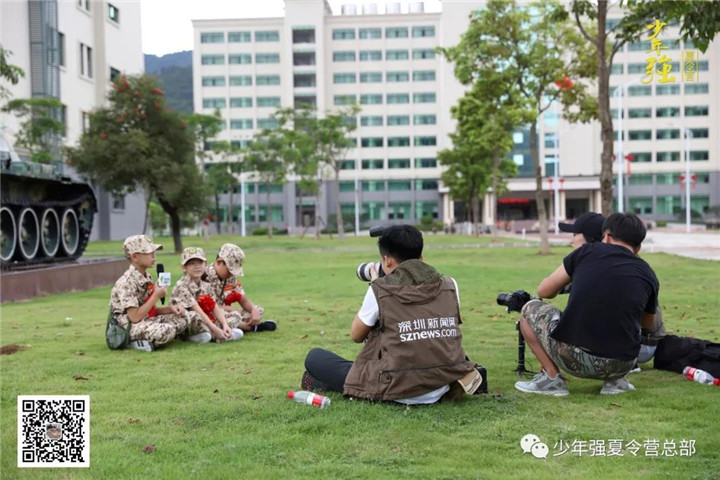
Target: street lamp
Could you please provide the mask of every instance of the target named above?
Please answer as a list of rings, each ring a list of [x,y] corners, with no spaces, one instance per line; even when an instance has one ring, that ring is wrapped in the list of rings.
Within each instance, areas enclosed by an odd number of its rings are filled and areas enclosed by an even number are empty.
[[[686,165],[685,173],[686,201],[686,232],[690,234],[691,214],[691,195],[690,190],[691,186],[690,169],[690,140],[693,136],[692,131],[688,128],[683,126],[686,142],[685,141]]]
[[[622,99],[625,93],[626,88],[639,82],[635,79],[634,81],[628,82],[616,88],[612,96],[618,97],[618,152],[616,156],[617,168],[618,200],[618,212],[623,212],[625,207],[624,205],[623,186],[623,163],[624,159],[623,144],[623,138],[624,134],[623,125],[623,119],[624,115],[623,108]]]

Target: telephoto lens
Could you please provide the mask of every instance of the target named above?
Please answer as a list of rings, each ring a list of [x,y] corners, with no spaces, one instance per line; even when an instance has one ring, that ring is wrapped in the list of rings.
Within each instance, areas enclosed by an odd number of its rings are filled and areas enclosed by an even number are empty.
[[[357,269],[357,274],[358,278],[362,281],[369,282],[371,281],[371,266],[374,265],[379,277],[385,276],[382,270],[382,262],[366,262],[359,265]]]

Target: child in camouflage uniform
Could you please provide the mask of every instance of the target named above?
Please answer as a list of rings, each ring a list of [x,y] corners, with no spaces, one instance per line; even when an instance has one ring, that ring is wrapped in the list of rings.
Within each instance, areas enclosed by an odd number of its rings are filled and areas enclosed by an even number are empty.
[[[232,328],[228,325],[222,308],[213,300],[209,283],[202,280],[207,266],[205,254],[202,248],[190,247],[183,250],[181,257],[182,270],[185,274],[176,284],[172,292],[171,304],[180,306],[185,310],[188,320],[188,334],[203,341],[197,343],[205,343],[214,338],[218,343],[227,340],[240,340],[243,336],[243,330],[236,328]]]
[[[183,309],[177,306],[161,307],[155,306],[159,299],[167,295],[167,287],[156,288],[147,270],[155,264],[156,251],[162,249],[162,245],[154,244],[150,238],[144,235],[136,235],[126,238],[123,247],[125,255],[130,261],[131,265],[116,282],[111,292],[110,302],[114,317],[120,326],[125,327],[130,323],[130,348],[151,352],[155,347],[167,344],[187,329],[187,323]]]
[[[231,327],[240,329],[246,332],[275,331],[278,325],[274,320],[261,321],[264,313],[263,307],[255,304],[246,296],[241,283],[236,278],[244,275],[242,266],[245,258],[244,253],[239,247],[233,244],[227,243],[220,248],[216,259],[207,269],[207,280],[210,284],[214,300],[223,308],[227,322]],[[231,307],[236,301],[241,308]]]

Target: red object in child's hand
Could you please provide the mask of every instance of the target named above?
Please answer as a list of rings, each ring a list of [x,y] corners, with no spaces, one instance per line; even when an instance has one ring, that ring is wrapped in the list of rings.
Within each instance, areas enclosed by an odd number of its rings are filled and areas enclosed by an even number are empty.
[[[216,306],[216,302],[212,298],[211,296],[207,295],[199,295],[198,298],[198,304],[203,311],[205,313],[211,317],[212,313]]]
[[[242,299],[242,295],[238,292],[233,292],[231,293],[225,297],[224,304],[228,306],[232,304],[233,303],[238,302]]]

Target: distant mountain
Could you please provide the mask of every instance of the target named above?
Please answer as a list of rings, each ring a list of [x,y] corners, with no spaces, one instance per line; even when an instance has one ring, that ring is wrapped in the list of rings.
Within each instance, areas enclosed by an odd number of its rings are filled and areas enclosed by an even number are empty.
[[[145,54],[144,57],[145,72],[149,74],[159,74],[162,69],[169,67],[186,67],[192,65],[192,51],[181,51],[160,56]]]
[[[168,106],[174,110],[189,114],[193,112],[192,58],[192,51],[182,51],[161,56],[161,57],[145,54],[145,73],[157,76],[165,92],[166,99]]]

